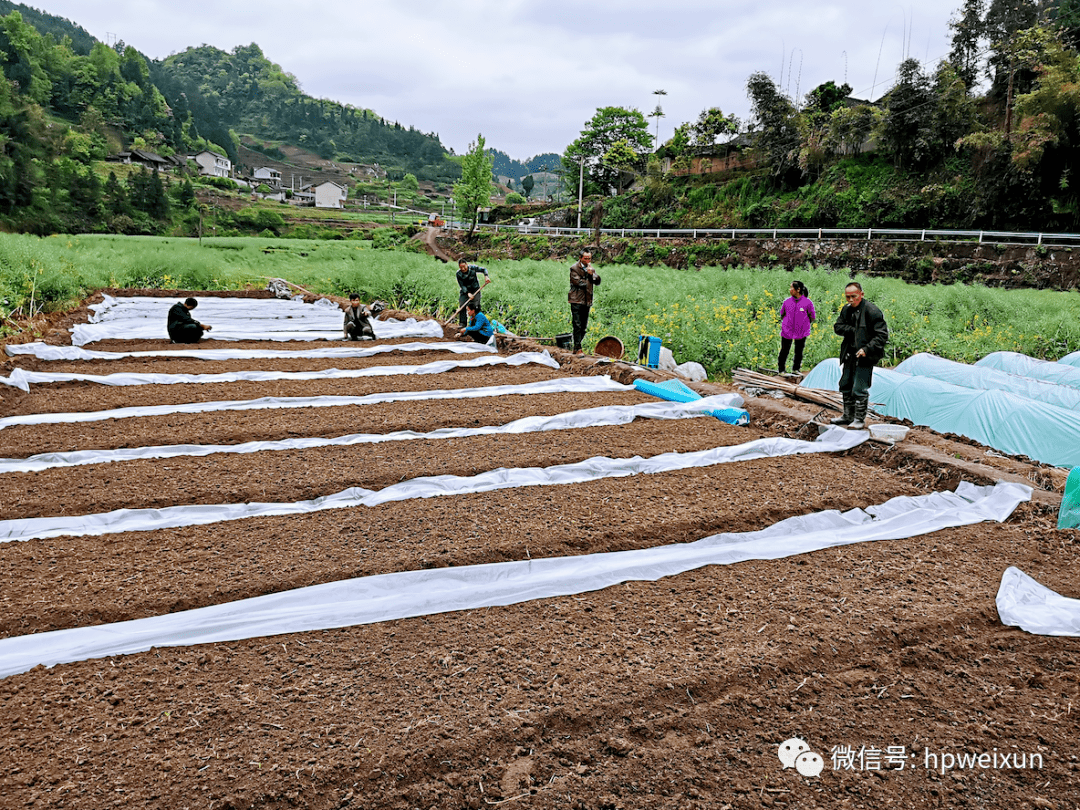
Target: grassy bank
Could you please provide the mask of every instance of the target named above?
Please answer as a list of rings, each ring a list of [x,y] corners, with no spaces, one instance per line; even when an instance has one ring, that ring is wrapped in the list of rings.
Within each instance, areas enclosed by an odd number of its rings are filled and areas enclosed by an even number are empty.
[[[424,255],[376,249],[369,243],[262,238],[181,239],[145,237],[0,235],[0,314],[7,334],[21,314],[64,307],[101,287],[148,287],[170,289],[237,289],[265,286],[264,277],[283,277],[316,293],[341,294],[355,290],[368,299],[381,298],[404,308],[446,316],[458,306],[454,268]],[[714,376],[729,374],[735,366],[775,366],[779,329],[777,311],[794,277],[807,283],[819,317],[806,348],[806,368],[836,353],[838,340],[830,328],[840,306],[846,273],[827,270],[707,267],[694,271],[624,265],[599,267],[603,282],[597,293],[586,346],[606,335],[616,335],[632,353],[640,334],[660,335],[679,361],[697,360]],[[1033,290],[1002,290],[970,285],[911,285],[894,279],[862,279],[868,298],[883,308],[892,332],[886,363],[890,365],[923,350],[968,363],[993,351],[1010,350],[1052,360],[1080,347],[1080,293]],[[487,265],[495,281],[484,293],[485,311],[514,331],[547,337],[570,329],[566,299],[569,262],[525,261],[494,261]]]

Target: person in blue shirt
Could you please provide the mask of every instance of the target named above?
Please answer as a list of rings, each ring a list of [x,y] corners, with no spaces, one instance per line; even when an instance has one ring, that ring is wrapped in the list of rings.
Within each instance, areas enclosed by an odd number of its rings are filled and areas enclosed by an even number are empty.
[[[458,337],[463,338],[468,338],[478,343],[487,344],[494,332],[494,326],[481,310],[479,305],[474,301],[466,305],[469,318],[469,324],[465,329],[459,330]]]

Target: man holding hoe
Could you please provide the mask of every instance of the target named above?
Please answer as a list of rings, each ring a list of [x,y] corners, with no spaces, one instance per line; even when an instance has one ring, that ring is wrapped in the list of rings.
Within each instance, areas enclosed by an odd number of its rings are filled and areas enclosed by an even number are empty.
[[[476,274],[481,273],[485,275],[485,285],[491,281],[488,271],[484,268],[470,263],[463,258],[458,261],[458,270],[456,274],[456,278],[459,285],[459,323],[462,328],[467,327],[468,317],[466,313],[466,305],[471,299],[480,309],[481,303],[481,287]]]

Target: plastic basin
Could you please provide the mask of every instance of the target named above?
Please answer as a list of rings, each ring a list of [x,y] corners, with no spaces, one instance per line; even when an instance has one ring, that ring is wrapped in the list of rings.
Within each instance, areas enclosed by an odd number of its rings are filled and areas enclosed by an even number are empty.
[[[895,443],[903,440],[906,436],[909,430],[907,426],[888,424],[877,424],[869,426],[869,431],[872,437]]]

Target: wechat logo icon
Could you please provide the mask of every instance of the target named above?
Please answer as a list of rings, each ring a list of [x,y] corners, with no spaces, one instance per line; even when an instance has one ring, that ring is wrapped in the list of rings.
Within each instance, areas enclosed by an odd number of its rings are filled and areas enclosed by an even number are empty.
[[[787,740],[779,745],[778,756],[785,769],[793,767],[804,777],[818,777],[822,771],[824,766],[822,757],[811,750],[808,744],[798,737]]]

